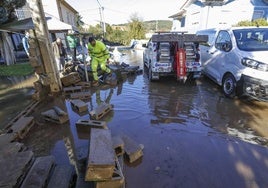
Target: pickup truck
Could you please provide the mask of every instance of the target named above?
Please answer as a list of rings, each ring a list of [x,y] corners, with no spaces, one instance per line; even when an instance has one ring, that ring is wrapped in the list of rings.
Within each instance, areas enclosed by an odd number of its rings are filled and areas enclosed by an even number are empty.
[[[205,42],[209,39],[207,35],[203,35],[187,34],[180,32],[158,32],[160,33],[153,34],[148,43],[144,45],[143,58],[144,67],[148,69],[148,77],[150,81],[158,80],[164,76],[173,76],[177,77],[177,80],[181,80],[185,81],[188,79],[195,79],[201,76],[201,68],[200,56],[198,48],[199,46],[199,42]]]

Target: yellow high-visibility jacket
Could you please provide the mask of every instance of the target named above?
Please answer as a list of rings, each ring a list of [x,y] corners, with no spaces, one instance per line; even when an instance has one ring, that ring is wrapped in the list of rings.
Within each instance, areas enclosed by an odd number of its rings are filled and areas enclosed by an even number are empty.
[[[109,59],[110,55],[109,56],[109,52],[104,43],[100,41],[96,40],[96,45],[93,47],[89,42],[88,47],[88,49],[90,57],[93,58],[105,59]]]

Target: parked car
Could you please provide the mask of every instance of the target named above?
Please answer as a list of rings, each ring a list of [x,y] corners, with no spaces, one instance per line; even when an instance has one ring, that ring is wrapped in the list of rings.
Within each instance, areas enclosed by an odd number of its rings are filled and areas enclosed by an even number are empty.
[[[199,44],[202,66],[202,73],[207,76],[222,87],[224,95],[230,98],[234,98],[236,96],[241,96],[245,95],[257,99],[257,100],[268,101],[268,31],[268,27],[234,27],[226,29],[213,29],[201,30],[196,33],[198,35],[208,35],[208,42]]]

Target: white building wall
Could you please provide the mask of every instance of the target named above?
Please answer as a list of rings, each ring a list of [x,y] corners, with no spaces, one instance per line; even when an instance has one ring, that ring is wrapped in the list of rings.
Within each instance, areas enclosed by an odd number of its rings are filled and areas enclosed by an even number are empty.
[[[63,22],[67,23],[71,25],[76,26],[76,15],[71,11],[61,4],[60,7],[60,8],[62,12],[62,16]]]
[[[44,11],[44,12],[49,14],[55,17],[60,20],[60,17],[57,4],[57,0],[42,0]]]
[[[254,11],[254,7],[251,3],[250,0],[236,0],[226,5],[220,6],[205,6],[201,7],[194,4],[190,5],[186,10],[185,25],[186,26],[182,28],[180,27],[176,27],[176,31],[186,30],[193,33],[198,30],[201,29],[211,28],[218,27],[228,27],[238,23],[238,22],[246,20],[251,20]]]

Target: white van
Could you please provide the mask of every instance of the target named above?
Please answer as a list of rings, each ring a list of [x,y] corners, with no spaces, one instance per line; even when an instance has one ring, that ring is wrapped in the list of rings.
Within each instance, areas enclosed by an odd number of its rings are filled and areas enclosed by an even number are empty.
[[[202,73],[204,74],[221,86],[225,96],[231,98],[244,95],[249,96],[262,101],[268,101],[268,27],[234,27],[226,29],[213,29],[201,30],[196,33],[198,35],[208,35],[208,43],[201,43],[199,47],[200,49],[202,68]]]

